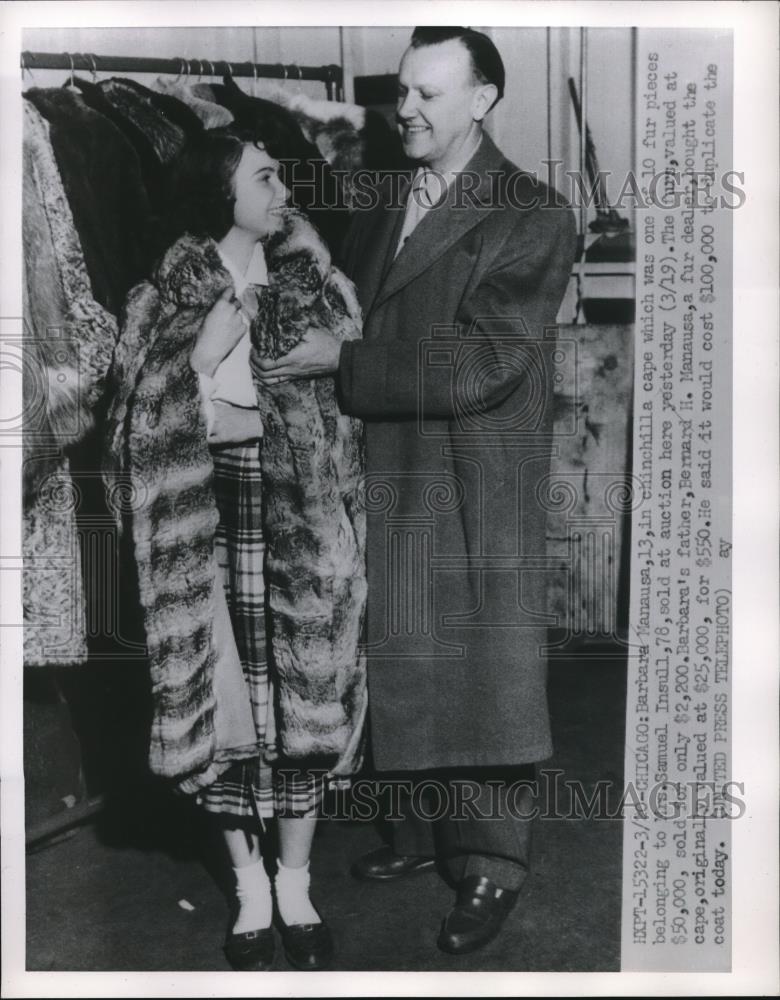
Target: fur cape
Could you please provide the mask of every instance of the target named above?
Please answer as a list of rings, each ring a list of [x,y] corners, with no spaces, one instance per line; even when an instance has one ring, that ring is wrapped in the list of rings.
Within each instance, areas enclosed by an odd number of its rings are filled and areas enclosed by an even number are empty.
[[[356,764],[367,698],[365,659],[360,644],[366,595],[365,562],[365,511],[362,497],[363,439],[361,422],[340,412],[333,377],[293,381],[270,387],[256,384],[264,432],[261,460],[265,507],[266,569],[274,665],[279,679],[280,740],[282,752],[292,756],[326,752],[343,754],[332,774],[348,773]],[[361,336],[361,314],[352,283],[331,266],[327,249],[310,241],[311,228],[300,213],[287,211],[288,226],[265,244],[270,287],[261,299],[252,332],[252,359],[283,356],[301,340],[310,325],[325,328],[341,342]]]
[[[206,313],[231,281],[212,241],[184,236],[164,255],[151,280],[136,287],[128,297],[113,369],[114,399],[108,422],[107,453],[109,485],[130,522],[151,672],[153,709],[149,761],[153,773],[177,780],[184,791],[208,785],[223,766],[215,751],[213,609],[214,536],[219,518],[213,491],[213,469],[201,407],[197,376],[188,363],[193,344]],[[302,663],[300,671],[275,662],[278,705],[277,731],[283,751],[291,758],[323,753],[336,760],[332,773],[349,774],[359,763],[359,736],[365,710],[365,670],[354,646],[351,657],[325,663]],[[327,251],[311,226],[296,213],[290,212],[287,232],[296,234],[293,258],[269,257],[269,279],[295,299],[293,262],[310,278],[316,269],[322,294],[336,281]],[[292,319],[294,308],[275,313],[260,311],[252,338],[256,341],[266,337],[279,342],[280,333],[259,332],[257,323],[273,324],[277,316]],[[344,321],[332,310],[329,322],[336,332]],[[312,300],[301,300],[298,328]],[[365,579],[361,560],[352,566],[358,580]],[[343,459],[333,454],[331,472]],[[348,624],[351,631],[359,630],[360,622]],[[320,310],[321,321],[328,321],[327,311]]]

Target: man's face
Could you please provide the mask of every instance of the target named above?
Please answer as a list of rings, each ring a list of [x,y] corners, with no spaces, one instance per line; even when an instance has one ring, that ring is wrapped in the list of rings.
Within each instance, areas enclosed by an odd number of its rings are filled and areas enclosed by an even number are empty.
[[[435,45],[407,49],[401,61],[399,72],[399,89],[396,116],[405,154],[435,169],[446,170],[465,142],[489,108],[491,98],[482,92],[493,90],[474,82],[470,53],[456,38]]]

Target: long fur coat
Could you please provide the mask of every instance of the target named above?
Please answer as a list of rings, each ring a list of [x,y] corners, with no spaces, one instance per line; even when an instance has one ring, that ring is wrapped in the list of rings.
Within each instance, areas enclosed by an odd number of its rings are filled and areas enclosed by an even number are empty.
[[[80,484],[73,479],[68,449],[82,441],[94,427],[93,413],[102,394],[117,335],[117,319],[94,298],[83,249],[52,148],[50,126],[32,103],[24,101],[23,162],[23,289],[25,329],[23,344],[24,452],[23,478],[24,494],[23,542],[24,664],[28,667],[84,663],[88,657],[84,591],[76,516],[83,508]]]
[[[128,297],[113,368],[114,400],[108,423],[108,478],[118,487],[131,528],[151,673],[153,708],[149,760],[152,772],[176,780],[187,790],[210,783],[221,762],[216,759],[214,723],[213,553],[218,514],[212,486],[213,472],[196,374],[189,365],[189,354],[206,313],[231,281],[212,241],[183,236],[163,257],[151,280],[136,287]],[[306,630],[312,622],[287,618],[288,632],[278,642],[282,617],[274,618],[274,676],[278,700],[277,731],[281,748],[288,757],[328,756],[334,774],[350,774],[360,762],[360,736],[365,710],[365,667],[356,650],[364,601],[333,601],[325,592],[342,586],[324,577],[338,570],[317,561],[317,551],[310,549],[311,575],[320,574],[321,610],[335,644],[340,638],[350,653],[334,657],[332,644],[319,658],[284,659],[284,646],[297,649],[295,632]],[[311,307],[336,336],[357,335],[356,302],[351,285],[332,269],[328,252],[311,226],[294,211],[287,219],[289,253],[269,256],[269,279],[278,294],[284,288],[285,310],[261,308],[254,325],[253,342],[281,342],[282,334],[267,328],[282,319],[302,333]],[[352,534],[354,556],[349,564],[356,596],[364,584],[362,523],[358,515]],[[337,484],[345,462],[357,469],[357,451],[319,455],[330,463],[330,475]],[[269,583],[271,609],[279,599],[297,607],[296,580],[288,577],[287,586]],[[277,519],[270,514],[266,558],[284,561]],[[272,477],[266,477],[265,500],[269,510],[284,511]],[[343,429],[332,394],[318,418]],[[273,454],[278,426],[267,427],[261,454]],[[288,552],[303,551],[308,537],[287,535]],[[321,479],[315,488],[329,504],[332,496]],[[329,451],[340,437],[331,435],[320,444]],[[273,407],[260,396],[261,410],[268,417]],[[333,522],[314,540],[324,545]],[[359,424],[349,421],[349,437],[358,434]]]

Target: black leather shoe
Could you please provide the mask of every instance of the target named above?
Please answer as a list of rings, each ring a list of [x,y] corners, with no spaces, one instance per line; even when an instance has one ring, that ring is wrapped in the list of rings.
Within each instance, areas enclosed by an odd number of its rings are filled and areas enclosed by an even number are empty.
[[[273,928],[269,928],[228,935],[224,950],[227,958],[234,971],[265,971],[271,968],[274,959],[275,943]]]
[[[279,917],[279,925],[286,958],[294,968],[304,971],[315,971],[327,968],[332,959],[334,950],[330,930],[324,921],[320,923],[287,925]]]
[[[439,949],[452,954],[462,954],[477,950],[496,937],[502,926],[506,917],[517,901],[520,892],[502,889],[484,876],[471,875],[463,879],[459,885],[456,904],[444,920],[437,942]]]
[[[353,865],[351,870],[354,877],[361,880],[376,881],[392,881],[411,875],[435,869],[435,859],[415,856],[398,855],[388,846],[383,846],[359,858]]]

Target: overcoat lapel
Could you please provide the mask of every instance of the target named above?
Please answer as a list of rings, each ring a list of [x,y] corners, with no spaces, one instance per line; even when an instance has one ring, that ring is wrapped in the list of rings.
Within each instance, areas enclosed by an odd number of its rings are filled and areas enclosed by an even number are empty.
[[[403,179],[399,187],[399,198],[400,208],[393,210],[390,214],[392,218],[392,224],[388,230],[383,236],[384,254],[382,263],[381,280],[377,291],[386,280],[389,272],[393,265],[399,240],[405,217],[406,202],[413,178],[409,177]]]
[[[393,197],[392,186],[388,185],[388,191],[384,191],[382,203],[372,213],[370,236],[360,258],[355,264],[354,276],[359,292],[361,305],[364,313],[364,326],[375,303],[377,295],[393,262],[393,257],[404,218],[406,197],[411,183],[411,175],[400,177],[397,196]]]
[[[496,210],[499,206],[491,197],[491,173],[499,172],[506,161],[487,135],[483,134],[480,147],[450,188],[445,202],[426,213],[396,257],[392,258],[397,240],[396,227],[392,227],[396,237],[389,249],[390,265],[371,307],[376,308],[426,270],[468,232],[485,218],[485,213]],[[463,184],[465,172],[478,176],[480,182],[474,187],[470,177],[468,185]]]

